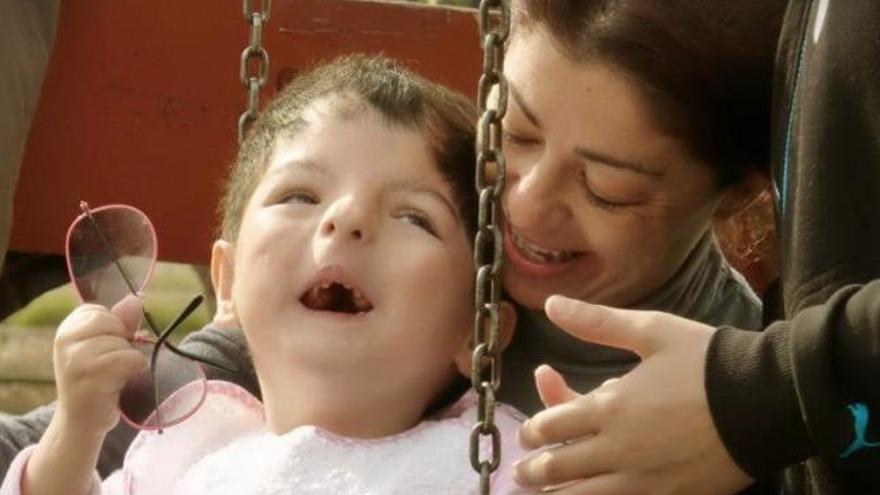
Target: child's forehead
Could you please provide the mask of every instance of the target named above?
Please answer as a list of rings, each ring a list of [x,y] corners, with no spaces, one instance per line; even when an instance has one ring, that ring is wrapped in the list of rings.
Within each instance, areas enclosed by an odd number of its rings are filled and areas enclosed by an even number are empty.
[[[281,134],[274,144],[267,168],[270,172],[279,169],[310,172],[321,170],[331,175],[354,172],[372,172],[380,176],[440,178],[439,168],[427,137],[421,130],[399,124],[390,123],[375,112],[362,111],[357,114],[332,114],[308,121],[295,132]]]

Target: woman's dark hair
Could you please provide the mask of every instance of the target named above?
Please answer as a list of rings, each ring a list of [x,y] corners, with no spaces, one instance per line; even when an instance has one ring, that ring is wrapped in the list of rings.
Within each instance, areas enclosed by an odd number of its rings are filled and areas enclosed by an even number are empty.
[[[577,61],[598,60],[608,63],[635,80],[652,100],[657,123],[689,144],[699,158],[717,171],[719,184],[723,186],[738,181],[749,168],[768,172],[770,157],[770,118],[773,65],[777,40],[786,4],[786,0],[523,0],[523,8],[518,11],[515,24],[519,28],[542,27],[567,56]]]

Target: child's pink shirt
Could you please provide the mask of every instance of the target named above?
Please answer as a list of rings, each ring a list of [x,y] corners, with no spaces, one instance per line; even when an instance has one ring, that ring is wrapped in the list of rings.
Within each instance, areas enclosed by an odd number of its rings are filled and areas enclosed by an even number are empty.
[[[408,431],[388,437],[367,440],[346,438],[314,426],[302,426],[282,435],[273,434],[268,428],[261,403],[242,388],[228,382],[210,381],[204,404],[191,418],[158,434],[142,431],[130,446],[121,469],[102,482],[95,476],[91,495],[211,495],[376,494],[445,494],[456,495],[477,493],[478,476],[471,467],[468,453],[470,433],[476,418],[475,395],[467,394],[440,418],[424,421]],[[516,442],[516,432],[525,417],[511,407],[502,404],[496,409],[495,420],[502,434],[502,462],[492,481],[492,494],[518,494],[533,493],[517,486],[512,477],[512,463],[525,455]],[[33,446],[19,454],[11,466],[0,490],[0,495],[20,495],[20,481]],[[486,451],[488,444],[484,441],[482,448]]]

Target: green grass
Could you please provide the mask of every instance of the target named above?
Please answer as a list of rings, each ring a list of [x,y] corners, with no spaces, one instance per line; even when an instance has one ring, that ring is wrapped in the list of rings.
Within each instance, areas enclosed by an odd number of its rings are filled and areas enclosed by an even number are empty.
[[[145,306],[162,329],[172,321],[195,295],[202,293],[202,284],[189,265],[166,263],[159,263],[150,285],[146,290]],[[30,327],[56,327],[78,305],[78,299],[71,286],[67,284],[44,294],[19,311],[12,315],[0,324],[17,329],[26,329]],[[209,323],[210,316],[205,303],[182,323],[176,334],[178,338]]]

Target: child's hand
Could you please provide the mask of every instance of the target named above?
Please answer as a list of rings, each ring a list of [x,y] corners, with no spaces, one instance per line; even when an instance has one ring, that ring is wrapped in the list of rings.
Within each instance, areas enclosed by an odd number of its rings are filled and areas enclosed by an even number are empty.
[[[130,343],[139,323],[142,309],[141,303],[135,296],[128,296],[108,311],[104,306],[89,304],[82,305],[73,311],[60,325],[54,343],[54,357],[55,377],[58,390],[58,407],[56,415],[65,428],[72,428],[82,433],[89,432],[102,437],[118,423],[119,414],[117,405],[122,388],[129,378],[147,367],[147,358]]]

